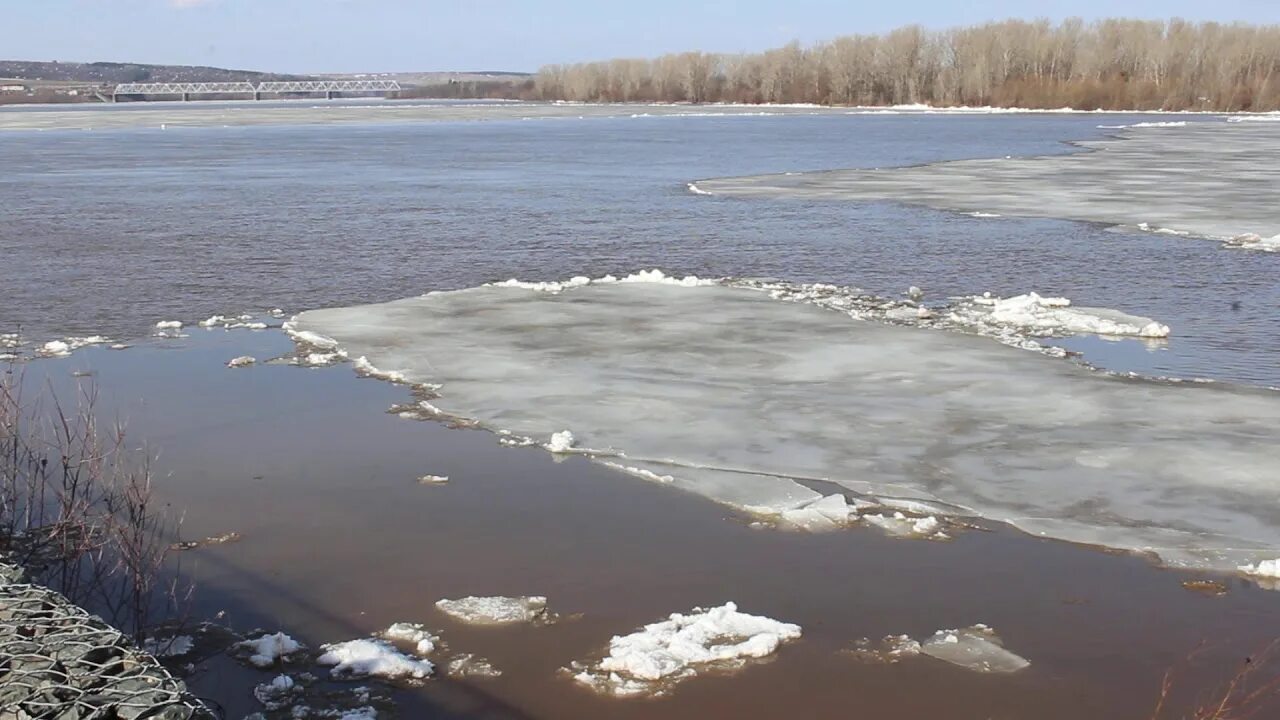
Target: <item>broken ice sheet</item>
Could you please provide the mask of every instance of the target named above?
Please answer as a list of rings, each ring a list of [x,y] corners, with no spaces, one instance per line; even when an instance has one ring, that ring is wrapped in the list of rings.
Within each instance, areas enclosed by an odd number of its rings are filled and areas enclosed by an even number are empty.
[[[768,618],[739,612],[735,603],[729,602],[722,606],[705,609],[697,608],[688,613],[673,613],[668,619],[647,625],[628,635],[614,637],[610,642],[607,653],[601,660],[585,663],[575,663],[566,669],[575,680],[603,693],[618,696],[661,695],[673,685],[707,671],[739,669],[750,661],[771,656],[783,643],[800,638],[801,627]]]
[[[458,599],[442,599],[435,604],[442,612],[465,623],[481,625],[499,625],[519,623],[546,623],[554,620],[554,616],[549,613],[547,607],[547,598],[543,596],[525,596],[517,597],[495,596],[483,597],[470,596]]]
[[[838,485],[856,494],[954,506],[959,514],[1005,521],[1034,534],[1156,555],[1169,564],[1234,571],[1241,564],[1273,556],[1280,545],[1280,507],[1274,502],[1275,428],[1280,426],[1280,392],[1224,384],[1196,385],[1114,377],[968,334],[850,319],[850,315],[884,304],[839,289],[738,282],[734,284],[580,283],[554,293],[484,286],[367,306],[310,311],[298,315],[296,332],[328,337],[345,352],[402,373],[408,382],[440,384],[434,407],[513,437],[546,438],[572,427],[574,447],[613,449],[592,458],[773,520],[824,499],[808,482]],[[815,507],[802,524],[824,523]],[[839,312],[813,306],[840,300]]]

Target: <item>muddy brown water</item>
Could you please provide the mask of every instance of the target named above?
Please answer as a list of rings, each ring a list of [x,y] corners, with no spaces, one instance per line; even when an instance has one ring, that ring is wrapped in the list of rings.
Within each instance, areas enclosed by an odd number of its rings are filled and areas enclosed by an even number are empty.
[[[1194,666],[1176,676],[1173,719],[1233,673],[1246,656],[1280,634],[1280,595],[1230,577],[1226,596],[1210,597],[1180,587],[1194,575],[1154,567],[1141,558],[1030,537],[999,526],[961,533],[951,542],[891,540],[872,528],[814,535],[752,528],[747,517],[689,494],[609,470],[580,457],[559,461],[538,448],[504,448],[487,432],[403,419],[386,411],[410,397],[409,389],[355,376],[348,365],[313,370],[274,364],[227,370],[226,359],[248,353],[263,359],[292,349],[280,332],[194,331],[188,339],[148,343],[121,352],[95,348],[27,365],[26,379],[70,392],[76,370],[93,372],[103,415],[127,418],[131,437],[156,454],[157,491],[185,517],[183,534],[188,539],[239,531],[243,540],[181,554],[183,567],[196,581],[195,615],[224,613],[234,627],[283,630],[311,646],[361,637],[399,621],[424,623],[441,634],[451,650],[481,654],[505,672],[499,679],[440,680],[395,692],[402,718],[668,719],[719,718],[1018,718],[1034,720],[1148,719],[1165,671],[1207,640]],[[598,655],[613,637],[675,612],[730,601],[747,611],[802,625],[805,635],[768,660],[738,672],[692,678],[661,699],[616,699],[593,694],[558,672],[567,663]],[[858,638],[907,633],[917,637],[978,622],[990,624],[1032,666],[1012,676],[981,675],[922,657],[891,665],[865,665],[840,652]],[[548,595],[553,611],[578,617],[545,627],[478,628],[456,623],[434,609],[435,600],[471,594]],[[273,676],[214,658],[191,683],[237,718],[257,709],[249,688]],[[450,476],[446,486],[422,486],[416,478],[427,473]]]

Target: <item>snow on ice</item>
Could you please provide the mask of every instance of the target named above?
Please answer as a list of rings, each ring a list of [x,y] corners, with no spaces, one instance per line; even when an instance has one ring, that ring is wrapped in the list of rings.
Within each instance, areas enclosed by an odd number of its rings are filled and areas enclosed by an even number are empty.
[[[706,669],[731,670],[741,668],[749,661],[772,655],[783,643],[800,638],[801,627],[768,618],[739,612],[736,605],[731,602],[722,606],[705,609],[697,608],[688,613],[674,613],[665,620],[648,625],[628,635],[613,637],[603,659],[587,663],[576,663],[568,669],[576,680],[604,693],[622,696],[660,694],[673,684],[695,676]]]
[[[929,504],[924,512],[899,505],[914,536],[933,536],[948,516],[967,515],[1006,521],[1033,534],[1154,554],[1169,564],[1234,571],[1240,565],[1274,557],[1280,542],[1280,510],[1272,500],[1273,469],[1280,461],[1273,428],[1280,426],[1280,393],[1226,384],[1182,384],[1114,376],[989,341],[1039,348],[1031,334],[1086,331],[1162,335],[1160,323],[1115,311],[1077,307],[1059,298],[968,298],[923,318],[911,311],[899,319],[891,311],[920,308],[914,300],[886,300],[836,286],[754,281],[620,282],[615,277],[549,293],[490,286],[427,295],[378,305],[310,311],[296,317],[297,330],[326,338],[343,351],[398,370],[407,383],[431,383],[439,389],[431,407],[448,417],[470,419],[509,438],[548,438],[569,428],[610,453],[596,458],[645,477],[793,526],[841,525],[839,501],[808,487],[809,479],[834,484],[857,497]],[[900,519],[880,511],[887,527]]]
[[[409,656],[399,651],[387,641],[375,639],[358,639],[321,646],[325,652],[316,660],[318,664],[332,666],[331,673],[336,677],[344,678],[372,676],[388,679],[424,679],[432,674],[434,667],[430,661]]]

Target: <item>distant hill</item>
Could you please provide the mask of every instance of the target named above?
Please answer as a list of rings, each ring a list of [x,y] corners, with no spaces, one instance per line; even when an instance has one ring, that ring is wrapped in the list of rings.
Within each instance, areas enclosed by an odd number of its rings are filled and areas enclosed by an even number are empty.
[[[197,82],[262,81],[308,79],[313,76],[293,75],[199,66],[164,65],[106,62],[79,63],[24,61],[0,61],[0,78],[10,78],[42,83],[74,83],[115,84],[131,82]]]

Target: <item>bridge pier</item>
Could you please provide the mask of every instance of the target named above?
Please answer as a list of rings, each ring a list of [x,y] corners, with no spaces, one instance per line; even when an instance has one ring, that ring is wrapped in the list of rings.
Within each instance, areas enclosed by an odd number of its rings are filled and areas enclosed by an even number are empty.
[[[184,92],[181,98],[183,102],[191,101],[190,100],[190,93]]]
[[[254,91],[253,94],[253,100],[258,101],[262,99],[262,93],[258,91]]]
[[[336,95],[336,91],[326,91],[326,99],[329,100],[335,99]]]

